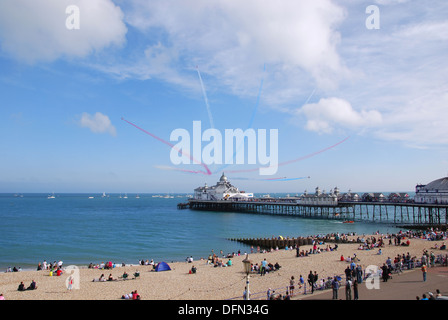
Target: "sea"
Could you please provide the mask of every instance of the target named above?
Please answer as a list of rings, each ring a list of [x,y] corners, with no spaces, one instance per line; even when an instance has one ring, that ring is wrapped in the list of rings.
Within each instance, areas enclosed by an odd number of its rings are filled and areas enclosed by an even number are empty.
[[[187,209],[178,209],[176,204],[188,201],[187,194],[80,194],[54,194],[53,198],[46,194],[5,194],[0,194],[0,271],[15,266],[27,270],[34,270],[41,261],[53,262],[61,260],[66,265],[87,266],[90,262],[95,264],[108,261],[116,263],[138,264],[140,260],[149,260],[171,262],[183,261],[190,256],[195,260],[206,258],[213,252],[219,254],[251,252],[249,247],[239,242],[228,240],[232,238],[294,237],[334,233],[355,233],[359,235],[377,232],[384,233],[393,233],[399,230],[390,223],[358,222],[347,225],[339,221],[288,216],[264,215],[247,213],[198,211]],[[285,196],[282,194],[270,194],[274,197]]]

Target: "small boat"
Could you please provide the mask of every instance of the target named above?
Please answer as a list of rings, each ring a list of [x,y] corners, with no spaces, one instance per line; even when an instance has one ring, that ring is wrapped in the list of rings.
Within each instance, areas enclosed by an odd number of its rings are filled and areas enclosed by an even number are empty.
[[[48,197],[46,198],[50,199],[54,199],[55,197],[54,192],[52,195],[48,195]]]
[[[354,221],[350,220],[345,220],[347,221],[343,221],[343,223],[354,223]]]

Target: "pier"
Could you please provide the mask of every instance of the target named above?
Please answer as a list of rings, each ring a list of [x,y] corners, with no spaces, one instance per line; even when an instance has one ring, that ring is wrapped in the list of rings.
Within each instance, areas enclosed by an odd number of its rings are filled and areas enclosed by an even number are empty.
[[[346,222],[366,221],[393,224],[405,228],[435,227],[441,229],[446,229],[448,220],[448,177],[441,178],[433,181],[426,185],[417,184],[414,200],[406,193],[393,192],[388,195],[381,193],[365,193],[361,196],[350,191],[342,194],[337,187],[326,193],[317,186],[314,193],[304,192],[301,196],[280,198],[272,198],[268,195],[258,198],[254,197],[253,193],[241,191],[230,183],[224,173],[216,184],[212,186],[205,185],[194,190],[194,196],[185,203],[178,204],[178,209],[185,209],[226,212],[240,212],[256,214],[265,214],[291,216],[307,218],[334,219]]]
[[[324,205],[302,204],[298,203],[294,200],[280,199],[273,199],[253,198],[246,200],[200,200],[190,199],[187,204],[182,204],[182,208],[188,208],[194,210],[214,211],[225,212],[240,212],[258,214],[265,214],[291,216],[310,218],[333,219],[352,222],[361,221],[382,222],[411,228],[422,226],[446,228],[448,220],[448,204],[430,204],[407,202],[402,203],[398,202],[344,202],[340,201],[334,205]]]

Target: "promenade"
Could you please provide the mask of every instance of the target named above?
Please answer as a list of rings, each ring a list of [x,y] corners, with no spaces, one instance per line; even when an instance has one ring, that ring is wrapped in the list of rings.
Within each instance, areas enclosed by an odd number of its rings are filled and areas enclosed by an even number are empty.
[[[364,281],[358,288],[359,296],[359,300],[417,300],[416,297],[421,297],[424,293],[429,298],[428,292],[436,293],[436,289],[439,289],[442,295],[448,296],[448,267],[436,267],[432,268],[428,268],[427,275],[427,280],[423,282],[422,272],[419,268],[399,274],[393,274],[392,278],[385,282],[379,280],[380,289],[367,289]],[[292,298],[299,300],[332,300],[332,289],[322,291],[317,291],[313,294],[302,295]],[[345,287],[341,285],[338,295],[338,300],[346,300]],[[354,296],[352,291],[352,298]]]

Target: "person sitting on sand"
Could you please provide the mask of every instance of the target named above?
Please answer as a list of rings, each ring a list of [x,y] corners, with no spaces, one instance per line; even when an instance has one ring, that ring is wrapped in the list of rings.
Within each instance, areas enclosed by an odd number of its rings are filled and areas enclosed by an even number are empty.
[[[138,293],[136,289],[132,294],[132,300],[139,300],[141,299],[139,294]]]
[[[133,298],[134,291],[131,292],[131,293],[123,295],[122,296],[121,298],[124,299],[128,300],[132,300]]]
[[[27,289],[28,290],[33,290],[37,289],[37,285],[35,281],[33,279],[32,281]]]
[[[193,265],[191,269],[191,274],[195,274],[197,270],[197,268]]]
[[[25,286],[23,282],[22,281],[19,285],[17,290],[20,291],[25,291]]]
[[[108,281],[115,281],[118,279],[114,279],[112,275],[113,274],[110,274],[107,280]]]

